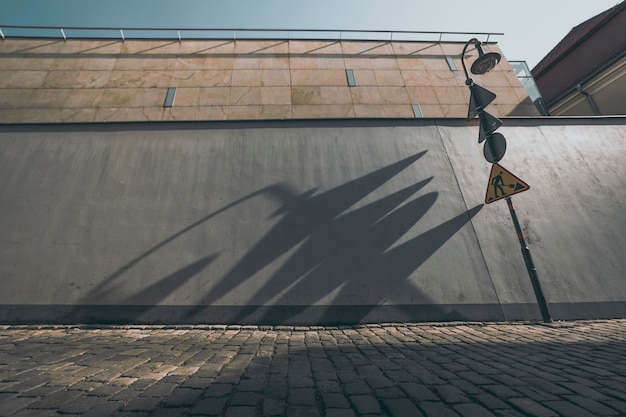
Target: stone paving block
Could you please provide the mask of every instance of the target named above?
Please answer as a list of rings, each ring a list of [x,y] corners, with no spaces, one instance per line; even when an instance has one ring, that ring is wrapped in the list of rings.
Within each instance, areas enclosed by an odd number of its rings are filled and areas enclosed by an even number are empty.
[[[588,398],[583,397],[578,395],[565,395],[561,397],[567,401],[576,404],[586,410],[597,416],[610,416],[619,414],[615,409],[610,408],[598,401]]]
[[[197,401],[192,408],[190,412],[191,415],[211,415],[209,416],[217,415],[221,416],[228,400],[228,397],[221,397],[217,398],[204,398]]]
[[[236,392],[231,396],[230,401],[230,405],[245,405],[254,406],[260,401],[261,397],[258,393],[250,392]]]
[[[437,402],[422,402],[418,404],[420,408],[427,417],[459,417],[459,414],[447,405],[443,403]]]
[[[561,415],[581,417],[594,417],[594,414],[588,412],[582,408],[570,402],[564,401],[546,401],[541,404],[556,411]]]
[[[169,407],[175,408],[176,407],[191,406],[203,395],[203,391],[199,390],[184,388],[178,388],[172,392],[172,393],[165,401],[164,406]]]
[[[325,413],[325,417],[355,417],[355,414],[353,410],[349,409],[326,409]]]
[[[349,398],[359,414],[372,414],[381,412],[379,404],[377,400],[374,396],[370,395],[353,395],[349,397]]]
[[[482,406],[477,404],[468,403],[466,404],[458,404],[453,407],[455,411],[464,417],[495,417],[495,415],[491,412]]]
[[[422,417],[423,415],[413,402],[407,399],[385,399],[382,401],[389,414],[393,417]]]
[[[309,406],[313,406],[316,404],[315,397],[315,392],[313,389],[305,388],[298,388],[289,390],[287,400],[290,405]]]
[[[334,408],[332,409],[341,408],[349,408],[350,404],[347,399],[343,394],[339,393],[323,393],[322,396],[322,400],[324,404],[325,408]]]
[[[223,384],[217,383],[209,386],[204,392],[204,397],[220,397],[228,395],[232,392],[234,388],[234,384]]]
[[[556,412],[545,407],[539,403],[533,400],[526,398],[511,398],[507,401],[517,408],[526,413],[534,416],[541,417],[551,417],[558,416]]]
[[[433,387],[434,390],[441,399],[445,402],[449,404],[470,402],[470,401],[466,394],[454,385],[449,384],[447,385],[442,385]]]
[[[565,382],[558,383],[573,392],[577,393],[584,397],[597,400],[603,400],[607,399],[605,395],[589,387],[579,383]]]
[[[292,406],[288,406],[286,416],[289,417],[321,417],[320,411],[316,408],[312,407]]]
[[[64,390],[62,391],[58,391],[47,396],[29,405],[29,408],[38,409],[57,409],[66,403],[82,395],[82,392],[78,391],[68,391]]]
[[[263,402],[263,415],[268,416],[281,416],[285,414],[286,403],[284,400],[271,398],[266,398]]]
[[[343,390],[347,395],[362,394],[368,394],[372,391],[368,385],[366,383],[362,382],[354,382],[352,383],[344,384],[343,386]]]
[[[0,402],[0,415],[4,416],[8,416],[13,414],[25,408],[37,400],[36,398],[22,397],[11,397],[9,398],[2,398]]]
[[[146,411],[148,412],[155,409],[163,401],[161,398],[149,397],[138,397],[130,401],[122,407],[122,411]]]

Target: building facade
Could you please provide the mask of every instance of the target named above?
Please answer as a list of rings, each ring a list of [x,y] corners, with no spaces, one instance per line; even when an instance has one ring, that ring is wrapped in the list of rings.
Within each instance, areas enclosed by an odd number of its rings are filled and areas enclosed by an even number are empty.
[[[469,99],[460,56],[463,42],[424,42],[280,40],[143,40],[7,39],[0,43],[0,121],[6,123],[41,123],[186,120],[277,120],[323,118],[361,118],[466,117]],[[492,108],[497,116],[537,114],[510,66],[504,59],[495,71],[480,80],[498,96]],[[487,50],[499,51],[496,43],[486,44]],[[475,57],[476,51],[470,50],[467,59]]]
[[[612,8],[578,25],[543,58],[531,72],[551,115],[558,116],[583,116],[622,115],[626,114],[626,49],[626,36],[623,31],[626,26],[626,3],[622,2]]]
[[[484,158],[477,120],[467,121],[469,97],[460,55],[465,42],[402,42],[327,40],[173,40],[6,39],[0,42],[0,272],[0,323],[201,323],[328,324],[370,322],[462,320],[537,320],[541,317],[506,203],[485,201],[491,166]],[[514,199],[554,319],[622,317],[626,310],[625,259],[626,224],[623,220],[626,118],[541,118],[505,58],[492,73],[473,77],[475,82],[497,94],[487,110],[502,119],[508,148],[501,164],[529,184],[530,189]],[[485,50],[498,51],[497,44],[486,43]],[[477,55],[471,47],[468,62]]]

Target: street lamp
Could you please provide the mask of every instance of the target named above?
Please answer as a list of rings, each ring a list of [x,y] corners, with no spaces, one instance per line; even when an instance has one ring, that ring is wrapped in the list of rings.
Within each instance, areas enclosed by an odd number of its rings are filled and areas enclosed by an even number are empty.
[[[473,82],[469,76],[465,63],[465,54],[469,45],[474,44],[479,53],[479,57],[474,62],[471,67],[472,74],[481,75],[491,71],[499,62],[502,56],[498,53],[494,52],[485,53],[482,48],[482,44],[477,38],[472,38],[464,46],[462,54],[462,64],[466,78],[466,83],[469,87]]]
[[[493,163],[494,167],[499,166],[497,162],[501,160],[506,150],[506,141],[503,135],[494,131],[502,125],[502,121],[488,113],[483,109],[497,97],[494,93],[474,83],[467,70],[465,62],[465,55],[468,47],[473,44],[478,52],[479,56],[471,66],[471,73],[481,75],[490,71],[497,65],[501,58],[501,54],[494,52],[484,53],[481,42],[477,38],[472,38],[463,47],[461,58],[463,68],[466,79],[465,83],[470,88],[470,104],[468,114],[468,120],[479,116],[480,126],[478,142],[486,141],[483,152],[487,161]],[[552,322],[545,297],[542,290],[534,263],[529,249],[526,244],[524,236],[512,202],[511,195],[506,195],[506,200],[517,234],[524,260],[531,282],[544,322],[548,323]],[[488,191],[492,184],[488,183]],[[500,183],[503,181],[500,176]]]

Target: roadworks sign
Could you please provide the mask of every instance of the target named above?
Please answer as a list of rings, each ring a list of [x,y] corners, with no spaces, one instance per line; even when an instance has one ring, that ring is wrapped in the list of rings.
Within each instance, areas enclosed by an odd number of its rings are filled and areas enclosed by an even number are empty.
[[[496,201],[530,189],[529,185],[497,163],[493,163],[489,178],[485,200],[486,205]]]

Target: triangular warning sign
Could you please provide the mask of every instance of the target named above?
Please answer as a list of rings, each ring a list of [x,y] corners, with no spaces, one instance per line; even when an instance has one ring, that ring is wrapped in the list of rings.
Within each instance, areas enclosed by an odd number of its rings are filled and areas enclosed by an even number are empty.
[[[493,163],[489,178],[485,200],[486,205],[496,201],[527,190],[531,187],[529,185],[497,163]]]

